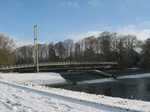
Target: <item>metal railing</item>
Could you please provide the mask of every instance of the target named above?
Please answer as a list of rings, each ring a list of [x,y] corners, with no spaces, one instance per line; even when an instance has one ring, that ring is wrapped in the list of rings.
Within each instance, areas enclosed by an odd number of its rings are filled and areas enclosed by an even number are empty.
[[[64,64],[64,66],[67,65],[118,65],[118,63],[116,62],[54,62],[50,63],[39,63],[40,68],[42,66],[59,66],[59,65],[63,66]],[[22,65],[7,65],[3,66],[5,65],[1,66],[0,65],[0,70],[8,70],[20,68],[26,68],[35,67],[35,65],[33,64],[22,64],[24,65],[20,64]]]

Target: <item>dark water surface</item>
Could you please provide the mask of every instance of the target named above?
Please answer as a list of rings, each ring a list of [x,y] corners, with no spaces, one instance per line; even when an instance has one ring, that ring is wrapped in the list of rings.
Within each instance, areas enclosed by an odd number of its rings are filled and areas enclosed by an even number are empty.
[[[128,79],[118,79],[114,81],[100,83],[90,84],[81,84],[77,85],[73,84],[54,86],[55,87],[67,89],[77,91],[81,91],[89,93],[99,94],[104,95],[115,97],[119,97],[132,99],[136,99],[141,100],[150,101],[150,77],[146,77],[148,78]]]

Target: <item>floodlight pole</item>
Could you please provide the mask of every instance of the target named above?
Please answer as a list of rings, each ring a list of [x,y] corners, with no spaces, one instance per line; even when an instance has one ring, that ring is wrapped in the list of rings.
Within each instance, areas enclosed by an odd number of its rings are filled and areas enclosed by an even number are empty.
[[[36,72],[39,72],[39,61],[38,48],[38,26],[36,25],[33,26],[34,40],[34,64],[36,68]]]

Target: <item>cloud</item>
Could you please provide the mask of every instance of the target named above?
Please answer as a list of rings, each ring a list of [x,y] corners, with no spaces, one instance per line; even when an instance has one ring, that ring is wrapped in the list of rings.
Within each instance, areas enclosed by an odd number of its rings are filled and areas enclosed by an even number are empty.
[[[109,26],[104,28],[104,27],[100,29],[104,29],[102,30],[96,30],[84,32],[76,33],[71,33],[66,35],[66,38],[70,38],[76,41],[80,40],[86,37],[93,36],[97,37],[101,32],[105,31],[116,32],[122,35],[127,35],[129,34],[134,35],[140,40],[144,40],[148,38],[150,38],[150,21],[145,21],[147,22],[143,22],[138,24],[134,24],[123,26],[116,27],[114,26]]]
[[[138,39],[143,40],[144,40],[150,37],[150,29],[137,30],[135,29],[127,29],[129,30],[124,30],[118,31],[119,33],[124,35],[128,34],[135,35]]]
[[[9,37],[12,38],[15,43],[16,48],[17,47],[26,46],[24,45],[29,45],[33,44],[33,40],[26,39],[24,38],[19,37],[21,36],[9,34]]]
[[[34,44],[33,41],[29,40],[16,39],[14,39],[16,46],[17,47],[19,47],[27,45],[33,45]]]
[[[75,40],[73,41],[77,41],[81,40],[86,37],[93,36],[97,37],[101,32],[99,31],[87,31],[89,32],[76,33],[71,33],[66,36],[66,40],[67,39],[69,38]]]
[[[63,1],[65,2],[61,2],[60,5],[60,6],[70,8],[79,8],[80,7],[78,2],[74,1]]]
[[[30,40],[24,40],[20,38],[18,38],[15,36],[10,35],[4,32],[0,32],[0,35],[4,37],[6,37],[12,39],[13,39],[14,43],[15,43],[15,47],[21,47],[19,46],[30,45],[34,43]]]
[[[150,38],[150,22],[148,21],[149,22],[145,22],[138,24],[126,25],[128,26],[121,27],[117,29],[117,32],[121,34],[131,34],[137,36],[137,38],[141,40],[146,40],[144,39]]]

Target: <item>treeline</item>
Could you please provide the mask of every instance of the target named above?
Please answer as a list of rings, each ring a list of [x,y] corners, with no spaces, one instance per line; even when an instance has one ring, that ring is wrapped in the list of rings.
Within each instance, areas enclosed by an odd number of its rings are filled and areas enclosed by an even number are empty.
[[[14,49],[15,51],[14,47],[15,49],[15,45],[13,40],[9,38],[10,37],[4,34],[0,34],[0,66],[5,65],[11,65],[16,63],[15,60],[15,54]]]
[[[135,35],[120,35],[116,33],[110,32],[101,32],[98,37],[90,36],[76,42],[72,41],[74,40],[69,39],[55,43],[44,44],[40,44],[38,45],[39,53],[39,59],[40,63],[49,62],[56,62],[65,61],[70,62],[68,61],[74,62],[92,62],[111,61],[115,61],[119,63],[121,68],[135,67],[139,67],[150,68],[150,39],[143,41],[138,40]],[[14,64],[29,64],[33,63],[34,46],[32,45],[27,45],[15,49],[9,53],[13,53],[12,54],[8,56],[14,55],[11,57],[16,57],[14,58],[8,58],[13,60]]]

